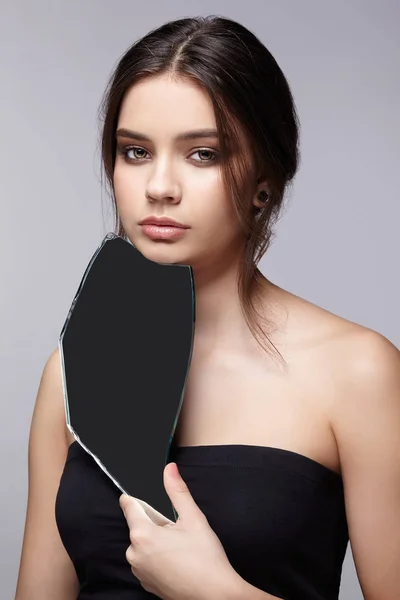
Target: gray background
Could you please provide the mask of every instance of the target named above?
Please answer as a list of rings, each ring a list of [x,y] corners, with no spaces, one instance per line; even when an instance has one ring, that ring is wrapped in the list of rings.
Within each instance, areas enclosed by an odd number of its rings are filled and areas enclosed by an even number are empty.
[[[27,446],[31,416],[44,363],[57,344],[58,336],[87,262],[111,225],[106,194],[101,191],[96,111],[108,76],[120,56],[135,39],[168,20],[185,16],[220,14],[240,21],[258,35],[274,55],[291,84],[302,125],[302,163],[284,215],[279,224],[276,240],[260,267],[277,284],[340,315],[381,332],[399,347],[400,343],[399,228],[400,215],[398,181],[400,125],[399,45],[400,35],[400,3],[395,0],[343,0],[334,2],[310,0],[168,2],[160,1],[22,1],[2,0],[0,7],[0,116],[1,120],[0,169],[0,411],[1,524],[0,545],[1,599],[13,598],[21,548],[27,496]],[[349,546],[342,577],[341,599],[362,599]]]

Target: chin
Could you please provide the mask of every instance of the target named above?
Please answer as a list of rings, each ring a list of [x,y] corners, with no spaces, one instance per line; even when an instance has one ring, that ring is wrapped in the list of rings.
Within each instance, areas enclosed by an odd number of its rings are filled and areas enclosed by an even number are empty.
[[[190,252],[178,241],[173,242],[167,241],[137,240],[130,240],[141,253],[145,257],[150,260],[158,263],[190,265],[191,261]]]

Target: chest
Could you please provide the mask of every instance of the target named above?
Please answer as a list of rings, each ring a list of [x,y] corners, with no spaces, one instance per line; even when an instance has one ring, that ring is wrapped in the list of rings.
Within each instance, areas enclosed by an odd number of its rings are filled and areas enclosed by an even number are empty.
[[[227,447],[220,446],[207,448],[176,448],[172,457],[176,462],[195,502],[204,513],[222,543],[232,565],[241,576],[258,588],[289,598],[337,598],[336,586],[348,538],[347,533],[342,488],[338,478],[300,456],[255,448]],[[125,588],[130,598],[141,593],[140,582],[134,577],[124,555],[129,544],[129,530],[118,503],[120,492],[91,457],[76,443],[69,451],[57,496],[55,514],[61,538],[73,562],[86,593],[95,597],[101,579],[102,588],[116,598],[120,588]],[[310,594],[310,572],[312,576],[315,595]]]
[[[184,446],[227,444],[242,444],[278,447],[294,451],[314,459],[335,471],[340,472],[339,458],[336,443],[330,425],[326,399],[311,385],[307,385],[307,378],[298,377],[295,370],[281,373],[265,368],[265,363],[232,353],[202,354],[194,352],[185,390],[184,399],[175,431],[174,444]]]

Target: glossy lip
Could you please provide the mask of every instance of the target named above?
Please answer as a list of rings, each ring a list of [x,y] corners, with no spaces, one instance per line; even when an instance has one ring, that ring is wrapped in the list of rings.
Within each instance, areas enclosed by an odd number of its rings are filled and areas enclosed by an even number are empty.
[[[140,221],[139,225],[154,225],[160,227],[174,227],[184,229],[188,229],[189,227],[183,224],[173,220],[167,217],[160,217],[150,216]]]

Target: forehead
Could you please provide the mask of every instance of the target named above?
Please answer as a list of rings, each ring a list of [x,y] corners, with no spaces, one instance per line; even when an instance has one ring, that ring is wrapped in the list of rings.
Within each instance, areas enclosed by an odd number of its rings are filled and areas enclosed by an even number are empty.
[[[163,132],[169,131],[172,135],[179,131],[200,126],[214,129],[216,125],[214,110],[211,99],[201,87],[188,80],[177,80],[164,75],[162,76],[153,76],[135,83],[126,93],[122,102],[118,122],[118,127],[135,128],[136,125],[148,133]]]

